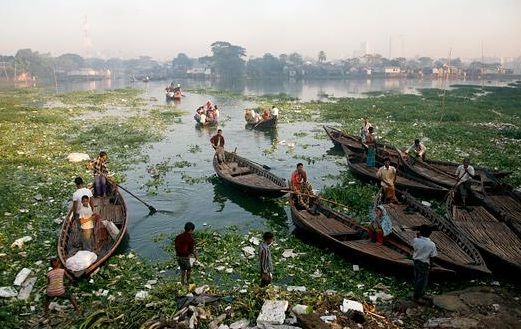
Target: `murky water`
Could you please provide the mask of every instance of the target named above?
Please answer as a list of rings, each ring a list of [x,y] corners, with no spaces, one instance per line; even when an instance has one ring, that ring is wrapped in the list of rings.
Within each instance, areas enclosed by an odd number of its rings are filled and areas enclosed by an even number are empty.
[[[129,235],[128,246],[140,255],[153,259],[168,257],[161,247],[172,241],[168,239],[154,243],[154,237],[180,232],[187,221],[193,221],[198,229],[207,226],[220,229],[234,225],[244,232],[250,229],[264,230],[270,225],[284,225],[292,227],[288,216],[289,210],[280,200],[262,199],[242,194],[215,178],[193,183],[187,177],[198,179],[215,175],[212,165],[213,150],[208,142],[218,127],[197,128],[193,119],[194,110],[208,99],[217,104],[221,110],[221,127],[226,140],[226,148],[252,160],[272,167],[272,172],[287,179],[299,161],[304,163],[310,180],[316,190],[335,183],[334,176],[347,167],[342,156],[328,154],[332,145],[323,132],[321,123],[305,122],[285,123],[283,110],[280,114],[281,120],[276,128],[270,131],[246,130],[243,115],[243,109],[254,104],[231,98],[185,93],[186,97],[178,104],[168,104],[185,112],[180,123],[172,122],[165,133],[165,138],[160,142],[145,146],[143,152],[150,157],[148,163],[136,165],[126,173],[127,179],[123,186],[134,192],[161,211],[149,217],[147,208],[129,195],[125,193],[129,215]],[[227,87],[249,94],[260,94],[284,92],[304,100],[317,99],[320,92],[336,96],[354,96],[367,91],[388,90],[411,92],[420,87],[442,87],[435,81],[426,82],[410,80],[381,80],[377,81],[323,81],[311,83],[293,83],[289,82]],[[146,167],[165,162],[172,164],[179,161],[188,161],[192,166],[181,168],[174,168],[166,173],[163,184],[158,189],[156,195],[147,195],[145,185],[151,178]],[[144,89],[144,98],[156,97],[158,104],[165,104],[164,89],[167,82],[135,82],[133,86]],[[120,83],[95,82],[83,84],[71,84],[60,87],[61,91],[84,89],[99,89],[125,87]],[[183,87],[210,87],[203,82],[183,81]],[[196,144],[201,148],[199,152],[189,152]],[[313,160],[310,164],[305,159]]]

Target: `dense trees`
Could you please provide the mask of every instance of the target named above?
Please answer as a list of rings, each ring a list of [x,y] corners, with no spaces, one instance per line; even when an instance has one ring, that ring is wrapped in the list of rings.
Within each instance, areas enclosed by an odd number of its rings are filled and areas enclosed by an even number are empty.
[[[228,42],[218,41],[211,44],[211,50],[213,55],[211,59],[213,74],[217,77],[225,79],[238,79],[244,77],[245,65],[244,57],[246,56],[246,50],[242,47],[234,45]]]

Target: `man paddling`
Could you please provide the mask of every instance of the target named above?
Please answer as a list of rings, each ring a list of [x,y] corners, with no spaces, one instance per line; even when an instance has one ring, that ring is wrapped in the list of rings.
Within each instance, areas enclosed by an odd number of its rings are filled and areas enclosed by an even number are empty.
[[[218,161],[220,163],[224,163],[225,161],[225,155],[224,150],[225,140],[223,136],[222,135],[222,129],[217,129],[217,134],[213,136],[210,140],[212,146],[216,152]]]
[[[411,156],[411,155],[423,161],[425,161],[426,153],[426,148],[423,143],[421,143],[419,139],[415,139],[414,144],[408,148],[405,152],[407,155]]]

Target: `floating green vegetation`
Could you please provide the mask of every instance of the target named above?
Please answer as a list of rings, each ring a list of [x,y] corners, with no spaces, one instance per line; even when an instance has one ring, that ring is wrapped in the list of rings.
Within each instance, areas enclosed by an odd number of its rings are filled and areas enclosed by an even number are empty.
[[[196,166],[196,163],[192,163],[185,160],[180,160],[182,161],[178,161],[174,162],[173,167],[176,168],[185,168],[187,167]]]
[[[147,193],[151,195],[157,195],[160,187],[164,185],[165,181],[165,177],[167,173],[171,171],[175,167],[170,164],[170,158],[164,161],[153,165],[149,165],[147,168],[147,172],[151,175],[151,179],[146,182],[145,185],[147,188]]]
[[[0,223],[0,286],[11,286],[16,274],[24,267],[30,268],[38,279],[28,302],[1,298],[0,303],[0,322],[3,328],[19,328],[23,324],[28,327],[42,327],[38,314],[42,314],[49,257],[56,256],[57,234],[67,210],[66,204],[75,188],[73,181],[76,176],[82,176],[87,182],[91,174],[85,167],[86,162],[75,163],[67,161],[67,155],[74,152],[88,153],[93,159],[102,148],[109,153],[109,171],[115,171],[118,179],[125,179],[118,174],[131,164],[146,159],[141,153],[141,147],[146,143],[159,140],[169,122],[144,111],[132,111],[132,115],[119,118],[107,117],[84,119],[82,115],[91,111],[90,107],[73,106],[74,110],[61,107],[40,108],[44,103],[71,101],[77,96],[82,101],[96,102],[98,111],[108,110],[109,105],[123,97],[127,100],[125,110],[141,102],[136,91],[128,90],[107,92],[110,96],[86,93],[72,96],[62,95],[57,97],[44,94],[41,89],[23,89],[0,91],[0,148],[2,155],[0,185],[0,206],[2,219]],[[132,307],[136,290],[144,285],[154,267],[139,260],[127,261],[128,257],[113,257],[99,270],[92,282],[84,281],[67,288],[78,296],[83,309],[96,311],[102,309],[112,320],[124,312],[124,322],[133,323],[133,318],[138,320],[141,309]],[[75,327],[85,320],[82,316],[74,317],[65,312],[51,321],[50,326],[65,328]],[[20,248],[10,246],[15,240],[24,236],[29,236],[33,239]]]
[[[303,131],[299,131],[301,132],[296,132],[292,134],[296,137],[303,137],[308,135],[308,133]]]
[[[62,94],[57,96],[57,100],[58,100],[65,104],[76,105],[83,105],[106,106],[111,105],[115,106],[132,107],[142,106],[147,103],[141,98],[137,96],[142,92],[137,89],[131,88],[126,88],[124,89],[120,89],[101,91],[78,91]]]
[[[243,98],[243,96],[241,93],[227,90],[219,90],[212,88],[189,88],[185,91],[197,94],[203,94],[215,96],[220,96],[230,98]]]
[[[193,177],[185,173],[181,173],[181,179],[186,183],[190,185],[200,184],[206,182],[210,182],[211,180],[211,175],[209,176]]]
[[[196,153],[202,152],[202,147],[201,149],[200,145],[194,144],[196,145],[189,145],[188,148],[188,152],[195,154]]]

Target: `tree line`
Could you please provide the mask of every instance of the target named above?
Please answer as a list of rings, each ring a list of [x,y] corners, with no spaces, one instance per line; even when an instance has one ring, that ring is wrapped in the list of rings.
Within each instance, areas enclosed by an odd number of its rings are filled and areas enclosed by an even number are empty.
[[[309,78],[343,78],[365,76],[370,72],[374,75],[379,72],[384,72],[387,67],[397,68],[404,74],[431,74],[433,69],[446,67],[450,64],[452,68],[478,74],[486,67],[499,67],[500,63],[491,63],[485,64],[477,61],[465,64],[460,58],[445,58],[435,59],[428,57],[422,57],[409,59],[401,57],[389,59],[377,54],[367,54],[362,56],[333,61],[328,61],[325,51],[318,51],[316,58],[305,57],[296,52],[276,56],[270,53],[246,59],[246,48],[223,41],[216,41],[210,45],[211,55],[193,58],[184,53],[180,53],[169,62],[159,62],[147,56],[131,59],[110,58],[106,60],[99,58],[85,58],[76,54],[65,54],[54,57],[49,53],[41,53],[28,49],[21,49],[13,56],[0,56],[0,79],[9,79],[21,74],[29,74],[39,80],[49,80],[66,78],[71,71],[87,68],[95,70],[110,70],[112,78],[132,78],[141,79],[147,76],[152,79],[162,79],[198,76],[225,79],[292,78],[296,79]]]

